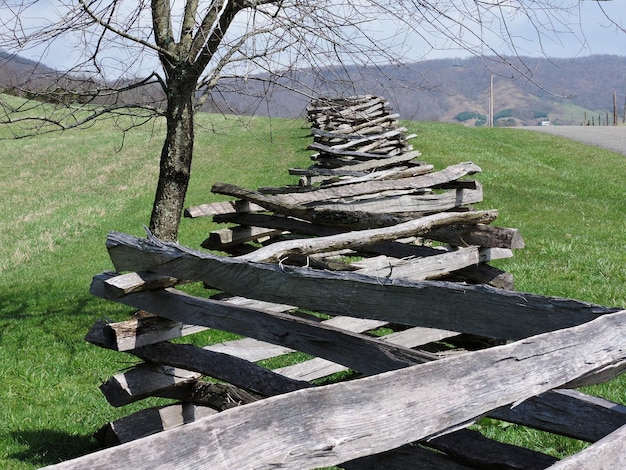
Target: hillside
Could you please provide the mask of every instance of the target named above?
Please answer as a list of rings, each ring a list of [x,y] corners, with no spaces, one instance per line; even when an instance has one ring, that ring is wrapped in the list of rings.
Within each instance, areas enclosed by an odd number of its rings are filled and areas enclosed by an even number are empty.
[[[489,58],[444,59],[423,61],[402,66],[389,65],[359,69],[355,67],[330,68],[317,71],[302,69],[287,73],[277,72],[278,77],[270,77],[286,87],[270,87],[264,81],[268,76],[252,77],[259,80],[222,80],[203,110],[278,117],[304,117],[306,107],[312,97],[371,93],[386,97],[395,111],[404,119],[423,121],[462,122],[466,125],[483,125],[489,117],[489,97],[491,76],[494,84],[494,114],[496,126],[536,125],[548,119],[554,124],[580,125],[587,116],[587,121],[606,123],[607,113],[611,123],[613,112],[613,91],[617,93],[618,117],[623,121],[626,87],[626,60],[624,56],[595,55],[571,59],[524,58],[510,59],[508,64]],[[17,77],[41,83],[42,76],[53,77],[49,69],[42,69],[37,63],[0,52],[0,87],[5,88],[15,84]],[[161,95],[157,89],[148,93],[152,98]],[[137,95],[128,95],[124,98],[133,100]],[[288,90],[299,89],[299,93]]]
[[[5,89],[9,89],[15,87],[23,87],[25,83],[30,83],[34,86],[42,86],[46,78],[55,75],[54,70],[40,63],[12,54],[0,50],[0,88]]]
[[[371,93],[387,97],[395,111],[400,113],[402,118],[423,121],[459,122],[457,116],[461,113],[475,114],[477,118],[464,121],[465,125],[479,125],[488,118],[490,81],[492,75],[494,86],[494,112],[497,126],[536,125],[549,118],[554,124],[581,124],[585,116],[597,124],[599,114],[604,125],[607,112],[611,119],[613,112],[613,91],[617,92],[618,115],[622,118],[626,87],[626,58],[619,56],[596,55],[572,59],[521,58],[508,65],[486,58],[450,59],[432,60],[400,66],[388,66],[358,70],[354,68],[330,69],[317,73],[301,70],[281,80],[287,88],[299,87],[317,95],[345,95]],[[225,100],[238,112],[285,117],[303,116],[309,98],[290,91],[273,89],[266,103],[260,103],[263,92],[248,81],[244,84],[226,83],[214,94],[218,108],[225,109]]]

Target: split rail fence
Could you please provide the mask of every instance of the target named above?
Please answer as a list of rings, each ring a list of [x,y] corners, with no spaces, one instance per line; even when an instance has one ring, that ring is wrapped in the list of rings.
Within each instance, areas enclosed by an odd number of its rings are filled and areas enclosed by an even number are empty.
[[[341,155],[336,148],[308,168],[289,171],[302,179],[294,186],[253,190],[217,183],[212,190],[236,200],[188,208],[187,216],[208,216],[232,226],[212,232],[202,246],[230,254],[223,256],[170,243],[112,232],[106,244],[116,272],[95,275],[90,289],[94,295],[131,306],[139,312],[132,320],[118,323],[97,322],[87,336],[88,342],[132,354],[144,361],[106,381],[100,388],[112,406],[122,406],[152,396],[176,399],[174,404],[145,409],[107,425],[98,434],[104,444],[114,446],[53,468],[315,468],[333,466],[349,469],[444,469],[499,468],[532,469],[625,468],[626,407],[574,390],[582,386],[607,381],[621,374],[625,366],[626,311],[578,301],[513,291],[513,276],[488,264],[524,246],[519,230],[492,225],[498,211],[472,209],[482,198],[482,186],[470,177],[481,169],[469,162],[436,171],[411,148],[378,154],[353,146]],[[468,426],[484,416],[594,443],[574,456],[559,461],[550,455],[490,440]],[[314,124],[327,115],[348,116],[346,109],[371,112],[377,97],[358,97],[311,106]],[[204,346],[169,341],[209,329],[223,330],[242,336],[238,339]],[[214,294],[209,297],[190,295],[177,285],[202,282]],[[359,135],[348,120],[334,126],[348,136]],[[326,147],[347,143],[326,135]],[[270,367],[264,361],[275,358],[284,364]]]

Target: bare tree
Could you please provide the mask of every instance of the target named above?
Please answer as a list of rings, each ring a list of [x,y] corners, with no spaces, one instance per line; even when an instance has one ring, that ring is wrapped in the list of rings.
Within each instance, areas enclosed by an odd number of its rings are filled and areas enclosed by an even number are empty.
[[[558,40],[563,30],[574,34],[579,23],[579,1],[547,0],[212,0],[58,0],[53,12],[39,13],[43,3],[35,0],[4,1],[0,20],[0,49],[29,56],[29,49],[46,52],[71,39],[78,61],[62,73],[40,67],[33,68],[29,77],[14,78],[12,92],[35,99],[15,110],[5,103],[4,122],[14,128],[15,137],[82,126],[104,115],[131,115],[137,125],[155,116],[164,116],[168,125],[160,159],[160,172],[150,224],[153,235],[165,240],[175,240],[190,176],[194,137],[194,114],[220,82],[238,79],[238,84],[255,81],[297,88],[296,73],[315,73],[326,79],[351,80],[349,71],[362,71],[364,66],[403,62],[408,56],[414,61],[436,48],[464,50],[480,56],[518,56],[516,37],[509,31],[509,25],[520,18],[531,22],[540,41]],[[315,90],[299,88],[313,98]],[[413,49],[419,38],[422,50]],[[263,93],[269,92],[267,87],[257,87]]]

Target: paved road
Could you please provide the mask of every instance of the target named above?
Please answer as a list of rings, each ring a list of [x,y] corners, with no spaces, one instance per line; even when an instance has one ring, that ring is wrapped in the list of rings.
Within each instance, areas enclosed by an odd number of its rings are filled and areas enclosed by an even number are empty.
[[[528,126],[520,129],[542,132],[564,137],[584,143],[589,145],[601,147],[621,154],[626,155],[626,126]]]

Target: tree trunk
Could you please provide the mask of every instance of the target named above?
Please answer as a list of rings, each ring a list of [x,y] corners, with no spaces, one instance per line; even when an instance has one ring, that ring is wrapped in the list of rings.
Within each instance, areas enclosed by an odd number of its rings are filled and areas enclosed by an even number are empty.
[[[194,138],[193,105],[193,92],[195,84],[194,80],[189,80],[169,78],[167,90],[168,100],[166,117],[167,123],[167,134],[161,153],[159,178],[150,223],[150,231],[158,238],[165,241],[177,241],[178,229],[190,176]]]

